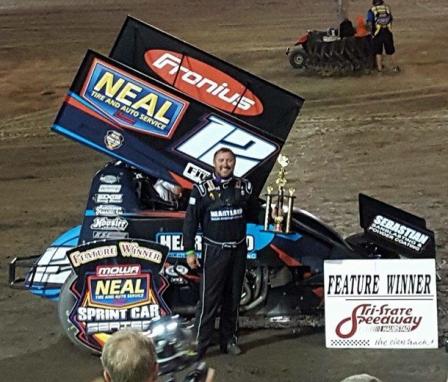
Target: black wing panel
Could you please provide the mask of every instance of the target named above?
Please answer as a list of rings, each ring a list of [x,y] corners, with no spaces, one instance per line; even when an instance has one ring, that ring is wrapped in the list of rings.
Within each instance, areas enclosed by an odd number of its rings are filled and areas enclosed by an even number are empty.
[[[285,141],[303,103],[302,98],[229,63],[137,19],[128,16],[111,52],[110,57],[175,87],[189,96],[241,119],[281,140]]]
[[[53,126],[54,130],[88,146],[140,169],[150,175],[163,178],[186,187],[208,175],[212,170],[213,153],[222,146],[232,148],[237,157],[236,175],[248,177],[252,182],[257,193],[262,189],[265,180],[273,166],[283,144],[282,140],[241,120],[192,98],[180,91],[111,59],[89,50],[86,55]]]

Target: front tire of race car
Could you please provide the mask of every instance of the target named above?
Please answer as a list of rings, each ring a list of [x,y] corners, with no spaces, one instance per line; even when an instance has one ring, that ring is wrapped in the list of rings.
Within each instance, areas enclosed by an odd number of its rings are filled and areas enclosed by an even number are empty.
[[[78,330],[75,325],[71,322],[69,318],[71,313],[77,302],[76,298],[71,291],[71,286],[77,280],[77,276],[73,271],[61,288],[58,306],[58,317],[64,331],[69,339],[73,343],[79,348],[90,353],[99,354],[99,352],[96,352],[92,349],[80,341],[77,336]]]

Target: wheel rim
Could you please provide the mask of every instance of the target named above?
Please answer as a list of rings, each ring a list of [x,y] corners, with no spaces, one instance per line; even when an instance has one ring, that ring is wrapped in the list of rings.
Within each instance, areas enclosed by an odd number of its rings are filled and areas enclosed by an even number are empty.
[[[302,55],[298,54],[296,54],[293,59],[295,64],[299,66],[302,66],[304,62],[304,59]]]

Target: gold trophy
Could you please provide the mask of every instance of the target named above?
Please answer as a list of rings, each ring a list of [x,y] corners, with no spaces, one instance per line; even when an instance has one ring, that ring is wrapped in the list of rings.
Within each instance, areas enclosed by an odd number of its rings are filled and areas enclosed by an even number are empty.
[[[274,188],[270,186],[267,187],[264,225],[264,230],[269,231],[269,222],[271,213],[271,205],[274,199],[275,201],[275,206],[273,209],[272,215],[274,222],[273,232],[288,233],[290,232],[295,190],[294,188],[289,188],[287,195],[285,192],[285,187],[287,183],[286,174],[287,174],[286,169],[289,163],[289,159],[283,155],[279,155],[277,162],[281,165],[275,182],[277,186],[277,193],[273,193]],[[287,205],[286,212],[284,208],[285,201]]]

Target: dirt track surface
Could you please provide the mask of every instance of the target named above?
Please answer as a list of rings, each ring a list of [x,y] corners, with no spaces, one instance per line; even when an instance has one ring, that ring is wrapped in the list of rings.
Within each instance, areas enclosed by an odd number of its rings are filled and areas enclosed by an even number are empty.
[[[306,29],[324,29],[336,22],[335,2],[330,0],[268,1],[201,0],[181,1],[124,1],[3,0],[0,5],[0,209],[0,266],[3,276],[0,282],[0,378],[5,381],[88,381],[100,373],[99,360],[74,348],[65,337],[58,324],[55,304],[7,287],[7,264],[13,257],[40,253],[60,232],[80,223],[91,178],[107,159],[49,131],[50,127],[81,60],[89,47],[107,55],[127,13],[135,16],[304,97],[306,102],[284,149],[294,166],[290,176],[296,187],[300,206],[319,216],[345,235],[358,231],[357,194],[363,192],[426,218],[430,229],[435,230],[441,277],[448,277],[447,253],[448,93],[448,4],[445,0],[390,0],[395,16],[394,30],[401,73],[352,77],[322,78],[298,75],[288,64],[284,51]],[[295,336],[288,332],[262,331],[249,333],[242,339],[248,352],[236,360],[213,353],[209,362],[218,369],[217,381],[337,381],[350,374],[367,372],[387,381],[446,381],[446,355],[443,351],[338,351],[325,349],[323,334]],[[446,280],[440,284],[440,332],[446,332]],[[371,1],[352,0],[348,9],[351,18],[365,13]]]

